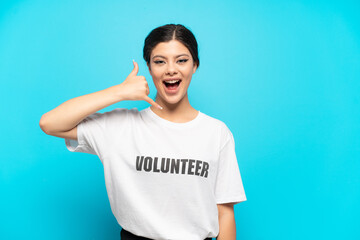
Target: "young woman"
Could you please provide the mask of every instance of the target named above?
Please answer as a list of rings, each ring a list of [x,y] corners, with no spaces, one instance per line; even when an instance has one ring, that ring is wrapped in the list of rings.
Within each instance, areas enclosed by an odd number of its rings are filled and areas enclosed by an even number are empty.
[[[138,64],[134,61],[134,69],[122,83],[100,91],[70,99],[41,117],[40,126],[45,133],[65,139],[66,146],[69,151],[96,154],[100,159],[104,167],[105,183],[112,211],[122,229],[120,239],[152,239],[195,240],[210,239],[216,236],[218,240],[236,240],[236,229],[233,205],[246,200],[245,194],[235,153],[235,145],[232,133],[224,123],[195,109],[189,104],[188,89],[193,75],[199,66],[198,47],[197,42],[192,32],[182,25],[168,24],[152,30],[145,40],[143,54],[157,91],[155,102],[149,96],[149,89],[146,78],[138,75]],[[109,112],[101,113],[96,112],[122,100],[144,100],[152,105],[144,110],[117,108]]]

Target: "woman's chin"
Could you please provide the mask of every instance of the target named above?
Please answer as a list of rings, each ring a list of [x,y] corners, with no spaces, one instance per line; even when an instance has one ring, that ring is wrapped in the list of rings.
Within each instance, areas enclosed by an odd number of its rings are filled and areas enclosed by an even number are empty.
[[[170,95],[164,94],[166,95],[162,97],[164,102],[169,103],[167,104],[173,105],[177,104],[182,100],[182,96],[179,94],[174,95]]]

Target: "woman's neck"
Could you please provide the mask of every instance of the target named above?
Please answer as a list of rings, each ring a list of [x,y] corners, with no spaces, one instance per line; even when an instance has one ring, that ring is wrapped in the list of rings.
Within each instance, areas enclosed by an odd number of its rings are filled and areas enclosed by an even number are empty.
[[[169,121],[181,123],[190,121],[197,117],[198,111],[191,106],[188,99],[188,95],[186,94],[179,102],[175,104],[171,104],[167,102],[162,99],[157,95],[155,102],[164,108],[160,109],[154,106],[150,106],[151,110],[159,116]]]

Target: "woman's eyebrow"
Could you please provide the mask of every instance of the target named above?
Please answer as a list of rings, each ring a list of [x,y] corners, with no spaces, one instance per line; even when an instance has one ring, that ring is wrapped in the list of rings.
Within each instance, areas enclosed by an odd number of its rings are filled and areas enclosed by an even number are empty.
[[[177,55],[176,58],[180,57],[181,56],[188,56],[189,58],[189,55],[187,54],[179,54],[181,55]],[[154,58],[156,57],[167,58],[161,55],[156,55],[151,58]]]

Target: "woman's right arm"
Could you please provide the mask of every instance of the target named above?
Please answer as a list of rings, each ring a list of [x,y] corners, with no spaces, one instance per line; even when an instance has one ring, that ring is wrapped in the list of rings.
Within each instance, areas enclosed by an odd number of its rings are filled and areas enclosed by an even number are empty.
[[[161,107],[149,97],[148,98],[149,90],[145,77],[141,76],[137,76],[138,70],[138,66],[136,62],[134,62],[134,68],[132,71],[123,83],[108,88],[100,91],[88,94],[71,99],[63,103],[54,109],[42,115],[39,125],[42,130],[47,134],[64,138],[77,139],[77,131],[76,127],[84,118],[112,104],[125,100],[144,100],[155,106]]]
[[[73,129],[86,117],[104,108],[117,102],[122,101],[122,97],[115,88],[122,88],[119,86],[114,86],[109,88],[96,92],[77,97],[69,100],[63,103],[54,109],[46,113],[41,117],[39,125],[42,130],[47,134],[56,136],[58,133],[67,132]]]

